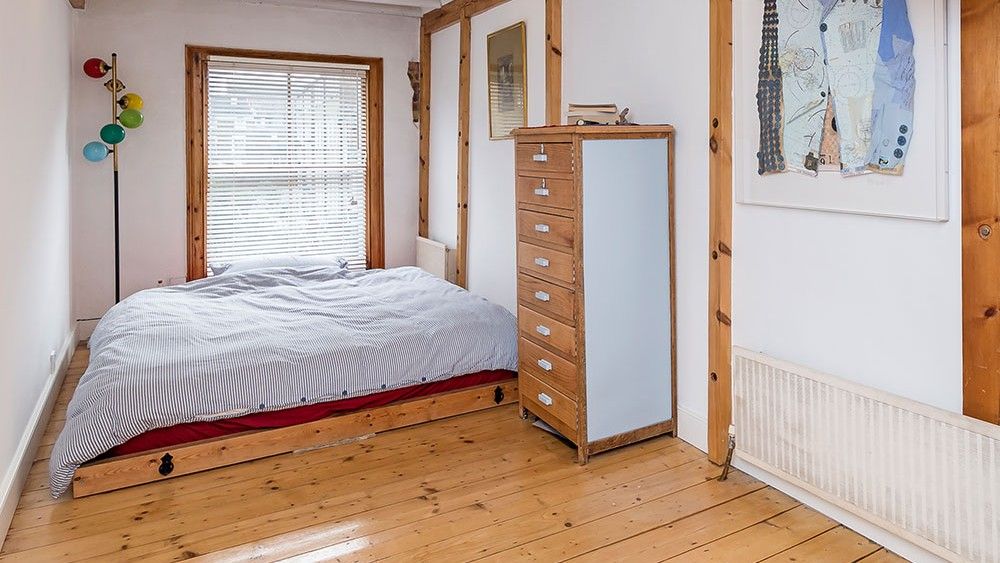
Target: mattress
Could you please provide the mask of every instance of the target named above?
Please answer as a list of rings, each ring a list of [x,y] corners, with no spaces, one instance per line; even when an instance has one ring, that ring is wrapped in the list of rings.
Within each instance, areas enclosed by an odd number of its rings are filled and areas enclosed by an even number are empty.
[[[517,321],[509,311],[415,267],[353,272],[338,267],[314,266],[259,269],[222,275],[177,286],[142,291],[127,298],[106,313],[91,336],[89,364],[68,406],[66,422],[50,458],[50,488],[55,497],[67,490],[76,468],[149,431],[185,424],[217,421],[366,396],[445,380],[488,370],[517,370]]]

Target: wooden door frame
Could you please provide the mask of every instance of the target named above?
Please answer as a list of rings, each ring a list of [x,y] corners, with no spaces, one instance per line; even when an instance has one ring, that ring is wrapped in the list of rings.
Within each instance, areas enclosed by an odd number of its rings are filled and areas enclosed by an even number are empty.
[[[206,247],[207,155],[207,64],[210,56],[222,56],[344,64],[367,65],[368,111],[368,158],[366,208],[366,251],[368,268],[383,268],[385,263],[384,208],[384,163],[383,58],[212,47],[208,46],[185,45],[186,88],[187,218],[187,281],[207,277]]]
[[[961,7],[962,167],[963,349],[963,411],[966,415],[996,424],[1000,424],[1000,298],[1000,163],[1000,99],[995,96],[1000,83],[1000,66],[996,62],[1000,56],[1000,0],[963,0]]]

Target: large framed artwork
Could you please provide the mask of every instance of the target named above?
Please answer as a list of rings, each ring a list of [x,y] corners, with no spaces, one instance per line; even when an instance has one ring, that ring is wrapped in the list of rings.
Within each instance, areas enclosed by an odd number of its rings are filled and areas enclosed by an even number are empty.
[[[490,140],[511,139],[513,130],[525,126],[527,122],[526,61],[526,37],[525,24],[523,21],[487,35],[488,82],[490,127]]]
[[[947,116],[955,109],[949,99],[953,85],[948,73],[946,0],[870,0],[844,3],[825,0],[734,0],[734,119],[733,158],[736,199],[738,203],[934,221],[949,220],[949,138],[954,136]]]

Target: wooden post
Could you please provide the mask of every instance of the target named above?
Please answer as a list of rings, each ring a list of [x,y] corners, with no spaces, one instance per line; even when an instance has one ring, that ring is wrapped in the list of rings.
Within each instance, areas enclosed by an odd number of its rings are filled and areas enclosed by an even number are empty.
[[[457,211],[458,215],[457,250],[457,273],[456,284],[467,289],[468,233],[468,211],[470,148],[469,139],[470,130],[471,66],[470,54],[471,46],[471,16],[468,9],[463,9],[460,21],[460,43],[458,117],[458,176]]]
[[[419,221],[418,232],[421,237],[429,237],[429,175],[430,129],[431,77],[431,33],[426,30],[426,25],[422,21],[420,40],[420,79],[419,83],[420,93],[419,142]]]
[[[997,280],[1000,276],[1000,151],[1000,98],[996,94],[1000,84],[1000,67],[996,64],[1000,54],[1000,0],[963,0],[961,8],[962,149],[963,329],[964,375],[963,411],[966,415],[1000,425],[1000,285]]]
[[[731,292],[732,252],[731,248],[732,226],[732,89],[733,85],[732,70],[732,0],[710,0],[710,7],[710,224],[709,319],[708,437],[709,459],[718,465],[725,461],[728,445],[728,431],[732,415],[731,363]]]
[[[546,8],[546,121],[548,125],[561,125],[562,93],[562,0],[545,0]]]

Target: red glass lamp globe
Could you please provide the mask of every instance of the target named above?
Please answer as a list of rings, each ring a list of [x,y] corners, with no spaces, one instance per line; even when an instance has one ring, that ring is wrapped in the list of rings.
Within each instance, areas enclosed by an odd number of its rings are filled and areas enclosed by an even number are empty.
[[[83,69],[86,75],[95,79],[104,77],[110,69],[110,66],[100,58],[91,58],[84,62]]]

